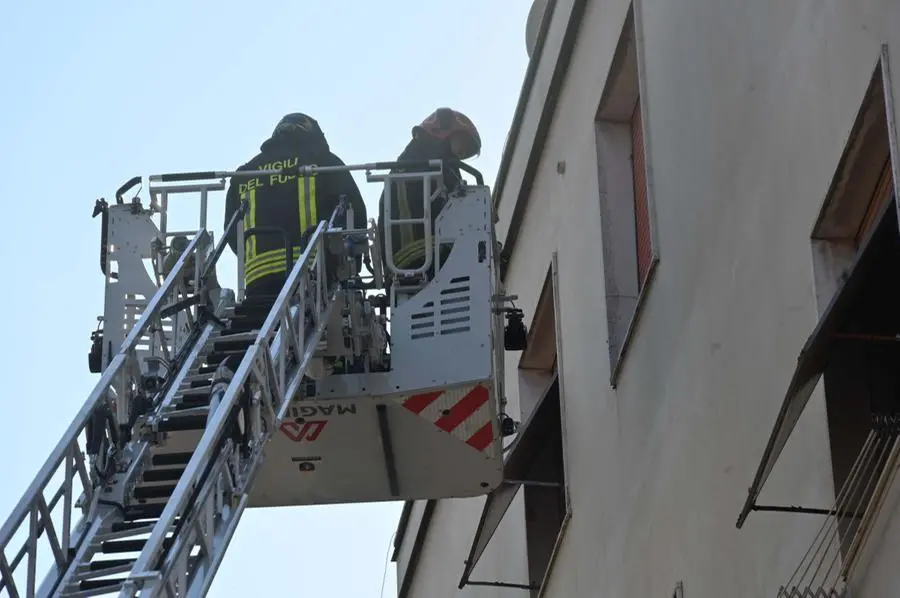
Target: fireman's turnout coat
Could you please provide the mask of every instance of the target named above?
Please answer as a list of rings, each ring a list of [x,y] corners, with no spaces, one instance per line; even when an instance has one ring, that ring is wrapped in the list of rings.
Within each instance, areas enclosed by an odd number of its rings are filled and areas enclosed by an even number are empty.
[[[291,264],[300,257],[304,248],[301,243],[303,233],[331,215],[343,194],[354,210],[355,227],[366,227],[366,210],[358,187],[348,171],[306,176],[282,174],[251,177],[237,176],[232,178],[226,197],[225,220],[226,227],[244,199],[249,203],[242,222],[238,223],[245,231],[252,228],[278,228],[288,234],[292,248]],[[333,166],[343,165],[342,161],[330,151],[323,135],[304,131],[279,134],[276,129],[276,134],[262,145],[260,154],[236,170],[265,170],[297,167],[306,165]],[[245,237],[245,257],[244,280],[247,294],[251,296],[256,288],[270,287],[272,281],[284,281],[287,265],[285,241],[281,234],[257,234]],[[228,233],[228,245],[237,254],[237,228],[233,227]],[[334,224],[343,226],[343,221],[339,220]]]

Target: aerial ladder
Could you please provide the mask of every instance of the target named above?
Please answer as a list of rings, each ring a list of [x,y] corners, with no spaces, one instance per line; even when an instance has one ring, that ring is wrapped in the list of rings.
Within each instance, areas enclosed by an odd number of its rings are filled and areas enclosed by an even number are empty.
[[[462,163],[454,164],[476,178],[447,189],[441,160],[230,172],[181,173],[149,176],[149,205],[124,195],[145,179],[136,176],[116,192],[115,203],[98,200],[94,214],[101,217],[101,267],[106,279],[104,315],[92,338],[90,368],[100,379],[0,531],[0,597],[197,597],[206,595],[245,508],[468,497],[486,494],[503,483],[503,441],[518,425],[506,414],[503,387],[504,350],[522,349],[526,338],[521,313],[500,290],[491,196],[479,172]],[[231,177],[314,176],[340,169],[364,171],[368,181],[384,184],[384,269],[377,224],[354,230],[352,212],[346,201],[306,233],[302,255],[293,263],[289,236],[284,231],[244,227],[245,202],[217,242],[206,224],[208,205]],[[285,239],[289,273],[278,296],[262,301],[245,300],[242,286],[245,240],[266,233]],[[421,268],[398,269],[391,248],[396,226],[423,225],[429,254]],[[426,192],[422,219],[402,219],[390,209],[393,184],[421,184]],[[219,286],[216,267],[232,227],[238,236],[237,291]],[[170,201],[199,196],[199,228],[192,231],[169,230]],[[430,211],[438,198],[443,206],[433,225]],[[438,249],[450,244],[450,255],[440,263]],[[38,579],[38,558],[50,569]],[[355,260],[364,262],[369,274],[354,266]]]

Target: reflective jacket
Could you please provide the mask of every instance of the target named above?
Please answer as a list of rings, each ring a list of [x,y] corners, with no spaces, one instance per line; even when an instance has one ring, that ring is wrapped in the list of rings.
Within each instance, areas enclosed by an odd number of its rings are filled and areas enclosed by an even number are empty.
[[[400,269],[412,269],[420,267],[424,264],[426,250],[433,251],[433,247],[425,248],[424,227],[420,224],[397,224],[392,227],[391,233],[394,263]],[[415,179],[401,182],[393,182],[391,189],[392,219],[423,218],[424,199],[422,179]],[[417,161],[442,158],[449,160],[440,147],[421,139],[413,139],[397,159],[399,161],[413,160]],[[461,180],[460,170],[445,160],[443,181],[448,191],[454,190]],[[382,259],[387,273],[385,226],[384,221],[384,194],[382,193],[379,203],[379,220],[378,229],[382,251]],[[435,222],[446,200],[446,197],[439,197],[431,204],[431,217],[432,235],[436,233]],[[441,247],[441,263],[449,254],[449,248]],[[437,181],[431,183],[431,194],[437,190]]]
[[[292,246],[291,264],[300,257],[304,248],[300,240],[304,232],[330,217],[339,202],[341,195],[345,195],[354,211],[354,223],[357,228],[366,227],[366,209],[357,185],[348,170],[301,177],[295,175],[233,176],[226,196],[225,219],[226,227],[243,199],[250,203],[241,224],[244,229],[268,227],[280,229],[286,233]],[[264,170],[295,167],[299,165],[336,166],[344,163],[330,151],[323,141],[302,136],[282,137],[270,139],[261,146],[262,152],[236,170]],[[287,262],[284,236],[267,233],[245,236],[245,254],[244,281],[247,291],[276,277],[286,277]],[[237,230],[235,226],[228,234],[228,244],[237,254]],[[345,226],[343,217],[334,222],[338,226]]]

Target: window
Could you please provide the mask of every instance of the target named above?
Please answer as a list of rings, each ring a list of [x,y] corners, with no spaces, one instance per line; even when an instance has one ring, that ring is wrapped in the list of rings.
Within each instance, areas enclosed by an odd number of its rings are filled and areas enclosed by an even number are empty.
[[[900,267],[900,252],[896,246],[898,235],[896,211],[891,191],[892,185],[889,164],[885,168],[873,195],[858,194],[864,219],[860,222],[859,233],[846,241],[857,248],[859,267],[865,267],[858,289],[847,289],[855,293],[838,332],[823,373],[833,473],[835,488],[854,490],[847,499],[856,511],[872,493],[858,485],[861,480],[872,479],[875,469],[855,477],[851,488],[846,486],[853,467],[872,429],[873,415],[900,413],[900,378],[894,375],[900,356],[900,345],[894,341],[900,329],[900,322],[894,316],[900,303],[900,286],[892,272]],[[868,245],[860,247],[861,240],[871,233],[873,237]],[[870,449],[878,448],[881,439],[876,439]],[[880,460],[876,457],[871,465]]]
[[[871,80],[812,235],[814,274],[820,320],[803,349],[747,501],[738,521],[739,528],[750,510],[797,511],[827,515],[822,531],[798,568],[797,576],[786,583],[785,596],[809,591],[835,591],[861,569],[871,553],[872,537],[886,526],[878,524],[885,496],[899,491],[892,486],[892,476],[882,473],[896,470],[900,445],[900,372],[896,366],[900,358],[900,310],[900,279],[895,275],[900,267],[900,235],[892,170],[897,158],[891,154],[892,141],[887,114],[894,114],[889,102],[885,47]],[[835,493],[834,504],[830,509],[762,506],[755,504],[763,485],[818,382],[823,377]],[[840,566],[828,566],[837,554],[841,557]]]
[[[467,585],[482,585],[514,587],[530,590],[534,597],[538,596],[549,579],[558,548],[571,515],[571,505],[568,495],[564,397],[562,381],[562,362],[558,348],[559,314],[555,307],[558,295],[556,259],[555,254],[530,329],[528,347],[521,357],[519,384],[520,407],[524,421],[507,453],[504,465],[505,483],[487,497],[460,583],[460,590]],[[517,493],[522,488],[525,516],[526,548],[529,579],[512,583],[505,581],[472,581],[470,576]]]
[[[655,245],[653,221],[653,206],[648,174],[646,127],[640,91],[639,52],[636,42],[634,11],[632,6],[627,15],[597,112],[595,125],[597,146],[599,199],[600,203],[611,381],[614,386],[643,301],[658,259]]]

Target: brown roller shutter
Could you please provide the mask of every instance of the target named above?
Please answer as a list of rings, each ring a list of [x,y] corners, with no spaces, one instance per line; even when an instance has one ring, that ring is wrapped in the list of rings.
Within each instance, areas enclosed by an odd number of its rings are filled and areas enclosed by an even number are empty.
[[[640,97],[636,103],[631,121],[632,143],[632,159],[635,211],[636,241],[638,276],[639,288],[643,289],[649,270],[652,258],[652,244],[650,230],[650,222],[647,187]]]

